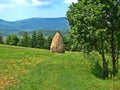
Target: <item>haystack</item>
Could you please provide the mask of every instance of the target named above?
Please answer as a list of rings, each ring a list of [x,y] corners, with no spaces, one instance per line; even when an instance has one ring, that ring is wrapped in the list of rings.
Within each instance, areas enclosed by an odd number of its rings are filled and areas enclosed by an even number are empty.
[[[53,38],[50,48],[50,51],[53,53],[65,53],[65,49],[63,39],[60,33],[58,31]]]

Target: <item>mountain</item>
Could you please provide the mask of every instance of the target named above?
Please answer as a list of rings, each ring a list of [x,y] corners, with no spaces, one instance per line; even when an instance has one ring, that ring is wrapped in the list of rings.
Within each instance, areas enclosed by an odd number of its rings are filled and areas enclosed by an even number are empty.
[[[4,34],[2,35],[7,35],[13,33],[15,34],[16,33],[23,31],[29,31],[40,30],[44,31],[42,30],[53,31],[57,31],[57,30],[61,31],[65,31],[69,29],[68,21],[67,21],[65,17],[60,17],[62,18],[33,18],[22,20],[12,22],[8,21],[7,21],[0,19],[0,33]]]

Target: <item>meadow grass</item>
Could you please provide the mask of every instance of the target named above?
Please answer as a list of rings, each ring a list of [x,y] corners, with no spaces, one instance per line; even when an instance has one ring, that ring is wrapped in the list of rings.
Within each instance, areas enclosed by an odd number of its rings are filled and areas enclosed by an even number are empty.
[[[51,53],[47,50],[36,49],[19,47],[3,45],[0,45],[0,90],[120,90],[120,80],[116,79],[112,80],[105,80],[98,78],[91,73],[92,63],[91,64],[91,59],[97,59],[96,56],[92,55],[95,57],[88,57],[83,54],[84,53],[78,52],[66,52],[65,54]]]

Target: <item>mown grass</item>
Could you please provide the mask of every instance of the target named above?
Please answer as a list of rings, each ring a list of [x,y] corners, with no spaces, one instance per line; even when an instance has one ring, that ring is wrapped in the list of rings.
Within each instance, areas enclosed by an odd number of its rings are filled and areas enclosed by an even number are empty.
[[[10,46],[0,45],[0,90],[120,90],[120,80],[116,79],[112,80],[103,80],[99,78],[98,78],[91,73],[91,68],[93,67],[91,61],[91,58],[86,56],[82,53],[78,52],[67,52],[64,54],[53,54],[51,53],[47,50],[34,49],[28,48],[18,47]],[[92,59],[96,59],[97,58],[93,58],[92,56]]]

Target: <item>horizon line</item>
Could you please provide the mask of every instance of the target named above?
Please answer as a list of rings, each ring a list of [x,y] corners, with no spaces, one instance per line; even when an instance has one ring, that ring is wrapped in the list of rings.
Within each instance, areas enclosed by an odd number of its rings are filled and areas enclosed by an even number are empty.
[[[22,21],[22,20],[33,19],[41,18],[42,19],[53,19],[62,18],[66,18],[66,16],[62,16],[64,17],[36,17],[26,18],[15,20],[9,20],[1,19],[0,17],[0,20],[11,22]]]

